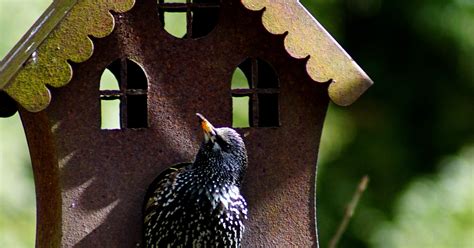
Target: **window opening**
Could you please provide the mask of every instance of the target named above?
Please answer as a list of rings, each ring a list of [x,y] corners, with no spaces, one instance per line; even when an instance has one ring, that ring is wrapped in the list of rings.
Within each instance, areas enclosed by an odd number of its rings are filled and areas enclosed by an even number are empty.
[[[100,89],[101,111],[101,129],[140,128],[148,127],[148,113],[147,94],[148,84],[146,76],[142,68],[136,63],[126,58],[121,58],[111,63],[104,71],[101,78]]]
[[[202,37],[210,33],[217,24],[219,16],[220,0],[158,0],[158,14],[163,27],[167,32],[176,37],[181,38],[197,38]]]
[[[233,127],[275,127],[280,126],[279,111],[279,81],[276,73],[269,63],[257,58],[249,58],[240,64],[233,74],[231,86],[232,91],[233,113]],[[246,120],[241,116],[246,116],[248,120],[248,126],[245,126]],[[238,98],[245,98],[249,100],[243,100]],[[247,107],[242,107],[246,103]]]
[[[121,129],[120,120],[120,107],[119,92],[120,90],[118,80],[110,70],[106,68],[101,76],[100,83],[100,88],[101,94],[100,98],[101,110],[101,129]]]
[[[102,74],[101,76],[100,83],[100,89],[101,91],[106,90],[120,90],[118,81],[114,74],[108,69],[106,68]]]
[[[250,96],[237,96],[239,97],[232,96],[232,107],[233,111],[232,120],[232,126],[236,128],[243,128],[250,127],[249,112],[249,104]],[[249,89],[249,82],[247,77],[243,71],[238,67],[237,67],[233,74],[231,84],[231,89]]]
[[[249,82],[247,77],[243,71],[238,67],[237,67],[234,72],[232,77],[231,86],[232,89],[237,89],[241,88],[249,89]]]
[[[119,129],[121,128],[120,123],[120,100],[118,99],[101,99],[101,129],[107,130],[108,129]]]
[[[164,29],[170,34],[176,37],[180,38],[185,37],[186,33],[187,20],[186,19],[186,13],[184,13],[164,12]]]
[[[237,128],[245,128],[250,127],[249,112],[249,103],[250,97],[248,96],[243,96],[241,97],[232,97],[233,110],[232,127]]]

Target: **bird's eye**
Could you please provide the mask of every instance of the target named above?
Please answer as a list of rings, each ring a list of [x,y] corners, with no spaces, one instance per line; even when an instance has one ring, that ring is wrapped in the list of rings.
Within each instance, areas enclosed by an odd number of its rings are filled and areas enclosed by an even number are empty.
[[[221,137],[219,136],[218,135],[216,140],[220,147],[224,149],[225,150],[229,150],[230,148],[230,144]]]

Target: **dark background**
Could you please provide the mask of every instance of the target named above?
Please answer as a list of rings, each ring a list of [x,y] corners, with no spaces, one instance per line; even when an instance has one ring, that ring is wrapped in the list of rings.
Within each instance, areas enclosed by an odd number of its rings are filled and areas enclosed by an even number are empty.
[[[474,195],[472,150],[474,126],[474,1],[437,0],[407,1],[355,0],[312,1],[304,0],[302,2],[376,83],[354,104],[346,108],[331,106],[323,135],[322,158],[317,188],[318,198],[318,220],[321,245],[325,247],[341,218],[345,207],[361,177],[367,173],[371,181],[353,220],[341,242],[341,247],[430,247],[435,244],[439,247],[464,247],[464,243],[443,243],[441,236],[436,237],[438,232],[451,235],[451,240],[464,239],[473,229],[473,204],[466,206],[468,215],[456,215],[467,233],[458,232],[449,226],[437,223],[442,219],[450,218],[450,210],[444,210],[443,205],[448,201],[462,201],[468,194],[455,199],[447,193],[438,192],[433,208],[433,219],[424,221],[422,216],[417,220],[416,212],[423,210],[422,206],[403,197],[411,192],[421,193],[416,185],[416,181],[433,180],[435,185],[431,190],[436,191],[436,184],[443,184],[444,169],[457,161],[446,161],[446,157],[459,153],[458,158],[468,162],[465,171],[471,177],[464,186]],[[434,242],[405,243],[397,241],[394,235],[403,234],[397,239],[405,239],[411,231],[416,233],[419,228],[432,233],[425,235]],[[340,139],[337,151],[326,155],[324,149],[331,147],[331,138]],[[404,218],[414,218],[414,226],[403,226]],[[421,194],[414,199],[430,201]],[[409,205],[403,211],[398,205]],[[474,245],[471,237],[467,244]],[[451,190],[460,192],[452,185]],[[426,237],[420,233],[418,239]],[[386,230],[393,233],[383,234]],[[463,170],[457,167],[451,170]]]

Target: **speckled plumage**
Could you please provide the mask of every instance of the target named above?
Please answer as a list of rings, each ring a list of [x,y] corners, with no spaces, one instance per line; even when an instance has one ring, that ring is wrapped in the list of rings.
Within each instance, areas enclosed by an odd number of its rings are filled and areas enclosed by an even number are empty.
[[[239,189],[247,164],[247,157],[244,144],[238,133],[229,128],[215,128],[211,126],[216,135],[208,135],[199,150],[193,163],[183,163],[171,167],[159,175],[151,185],[148,192],[144,212],[144,238],[146,247],[240,247],[244,226],[243,222],[247,217],[247,203],[240,193]]]

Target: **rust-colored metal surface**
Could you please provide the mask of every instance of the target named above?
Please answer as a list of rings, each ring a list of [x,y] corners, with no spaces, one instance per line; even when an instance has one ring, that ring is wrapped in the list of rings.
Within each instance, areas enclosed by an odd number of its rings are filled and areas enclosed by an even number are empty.
[[[24,109],[20,108],[20,114],[27,138],[34,174],[37,209],[36,247],[65,247],[61,241],[62,232],[61,228],[62,224],[62,213],[63,215],[62,204],[60,178],[60,170],[59,166],[60,161],[57,156],[56,151],[57,151],[54,136],[54,129],[50,124],[49,118],[44,112],[38,113],[32,113]]]
[[[50,102],[51,96],[47,86],[61,87],[67,84],[72,76],[72,70],[68,61],[79,63],[85,61],[93,54],[93,44],[89,37],[104,37],[111,33],[114,27],[114,18],[109,11],[124,12],[132,8],[135,0],[117,0],[113,1],[103,0],[61,0],[53,2],[38,21],[7,56],[0,66],[0,89],[6,92],[26,109],[32,112],[37,112],[46,108]]]
[[[244,8],[238,0],[222,1],[217,24],[210,33],[199,38],[180,39],[172,36],[164,30],[157,14],[157,0],[144,0],[138,2],[129,12],[115,14],[115,30],[107,37],[94,40],[94,54],[85,62],[72,65],[74,72],[70,83],[60,88],[50,89],[53,96],[49,108],[35,114],[21,109],[33,163],[37,191],[38,217],[37,247],[135,247],[141,245],[142,204],[146,188],[162,170],[175,163],[191,161],[203,137],[195,116],[196,112],[202,113],[216,126],[230,126],[232,122],[232,99],[231,80],[234,69],[248,58],[259,58],[269,63],[277,73],[279,83],[278,97],[279,127],[254,127],[237,129],[244,137],[249,157],[249,167],[244,180],[243,191],[249,206],[249,218],[244,239],[244,247],[317,247],[317,236],[315,218],[315,175],[320,136],[329,99],[328,84],[314,82],[307,72],[305,59],[296,59],[288,54],[284,44],[285,36],[270,34],[261,22],[262,11],[256,12]],[[128,128],[124,126],[118,130],[101,130],[101,94],[99,88],[100,78],[105,68],[113,62],[127,57],[141,66],[147,76],[147,128]]]
[[[287,34],[285,40],[285,48],[290,55],[296,58],[305,58],[309,56],[309,59],[306,65],[306,69],[311,78],[318,82],[326,82],[331,81],[329,88],[329,95],[332,101],[339,105],[346,106],[351,104],[371,86],[373,82],[355,62],[339,45],[309,12],[304,7],[298,0],[242,0],[242,3],[249,9],[258,11],[264,9],[262,19],[262,23],[268,31],[274,34]]]

